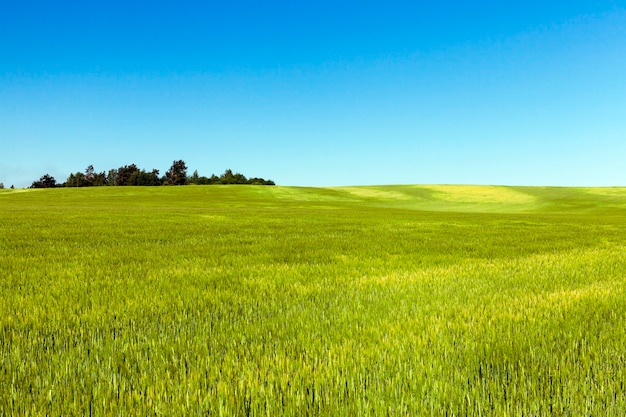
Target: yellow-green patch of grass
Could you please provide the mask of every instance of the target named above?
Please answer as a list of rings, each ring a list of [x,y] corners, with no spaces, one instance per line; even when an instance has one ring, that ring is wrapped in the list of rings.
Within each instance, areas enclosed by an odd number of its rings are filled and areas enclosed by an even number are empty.
[[[339,189],[357,197],[374,199],[379,200],[383,200],[387,202],[392,202],[398,200],[404,201],[405,200],[409,200],[411,196],[395,188],[389,187],[363,186],[358,187],[340,187]]]
[[[582,188],[586,192],[595,195],[604,196],[626,198],[626,187],[594,187],[592,188]]]
[[[433,197],[445,201],[463,203],[512,204],[517,205],[534,203],[537,199],[525,193],[516,190],[515,188],[503,186],[471,185],[428,185],[423,187],[435,192]]]

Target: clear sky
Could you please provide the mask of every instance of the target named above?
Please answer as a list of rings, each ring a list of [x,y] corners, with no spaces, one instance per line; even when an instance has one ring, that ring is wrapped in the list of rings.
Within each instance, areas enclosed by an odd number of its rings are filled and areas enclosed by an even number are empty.
[[[70,172],[82,171],[92,163],[98,172],[133,163],[147,170],[158,168],[162,175],[174,160],[182,159],[201,175],[220,174],[226,169],[274,180],[281,185],[348,185],[430,183],[599,186],[626,185],[626,1],[396,1],[195,1],[69,0],[64,1],[0,0],[0,183],[24,188],[47,172],[63,183]]]

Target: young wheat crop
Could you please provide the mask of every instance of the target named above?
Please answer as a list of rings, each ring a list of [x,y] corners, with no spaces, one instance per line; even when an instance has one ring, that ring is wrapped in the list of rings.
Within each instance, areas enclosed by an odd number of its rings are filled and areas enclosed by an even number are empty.
[[[407,186],[331,188],[193,186],[152,188],[130,187],[36,190],[25,192],[0,191],[0,415],[224,415],[317,416],[444,415],[589,415],[620,416],[626,414],[625,322],[626,318],[626,189]]]

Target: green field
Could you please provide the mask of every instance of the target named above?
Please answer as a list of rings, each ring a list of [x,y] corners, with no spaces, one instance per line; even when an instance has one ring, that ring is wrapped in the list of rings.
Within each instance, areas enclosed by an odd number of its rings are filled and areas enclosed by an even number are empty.
[[[61,415],[385,416],[475,415],[512,416],[624,416],[626,408],[626,188],[421,186],[311,188],[243,186],[123,187],[0,191],[0,416]]]

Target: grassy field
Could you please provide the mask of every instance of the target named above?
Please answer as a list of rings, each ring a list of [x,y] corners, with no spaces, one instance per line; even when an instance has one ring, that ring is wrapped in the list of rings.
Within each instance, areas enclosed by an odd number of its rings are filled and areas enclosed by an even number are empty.
[[[314,188],[237,186],[135,187],[0,191],[0,415],[308,416],[492,415],[497,416],[626,416],[626,188],[566,188],[562,187],[410,186]]]

